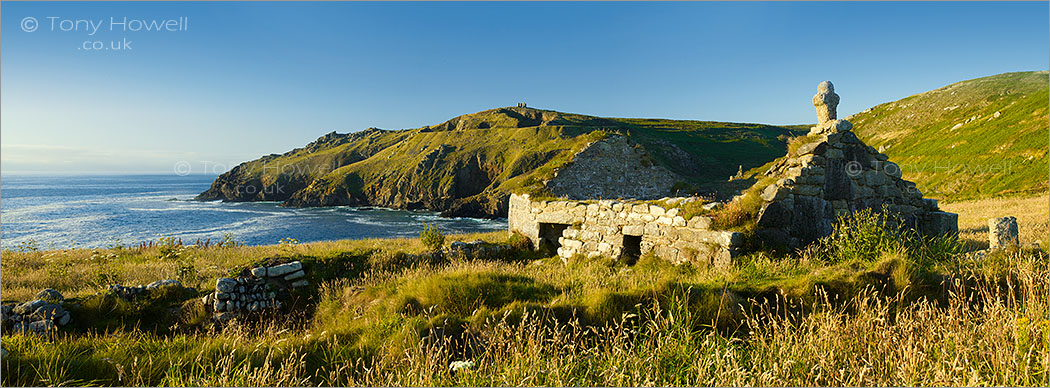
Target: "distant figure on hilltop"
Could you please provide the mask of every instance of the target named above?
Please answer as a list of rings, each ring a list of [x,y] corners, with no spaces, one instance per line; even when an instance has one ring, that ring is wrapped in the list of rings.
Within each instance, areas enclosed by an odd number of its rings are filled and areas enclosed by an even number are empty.
[[[522,102],[521,102],[517,104],[517,107],[520,108],[527,108],[526,103]]]
[[[818,125],[828,121],[837,119],[836,109],[839,102],[839,96],[835,93],[833,84],[829,81],[823,81],[818,86],[818,93],[813,97],[812,104],[817,108]]]

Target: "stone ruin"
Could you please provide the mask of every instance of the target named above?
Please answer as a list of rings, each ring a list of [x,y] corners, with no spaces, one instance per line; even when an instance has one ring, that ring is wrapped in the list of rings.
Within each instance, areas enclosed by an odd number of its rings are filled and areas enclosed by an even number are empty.
[[[833,223],[838,216],[865,209],[896,214],[906,227],[929,236],[958,235],[957,214],[939,211],[936,199],[924,199],[914,183],[901,179],[901,169],[883,154],[862,142],[853,132],[850,121],[837,119],[836,109],[839,99],[831,82],[823,81],[813,99],[819,120],[795,151],[777,161],[759,177],[761,193],[761,207],[757,217],[754,238],[765,246],[800,247],[830,234]],[[743,233],[712,229],[712,218],[697,215],[687,221],[675,208],[668,209],[650,201],[581,200],[577,195],[568,195],[569,200],[535,201],[525,194],[511,194],[508,218],[509,231],[524,234],[538,247],[552,249],[565,259],[577,254],[589,256],[636,257],[649,252],[676,263],[691,261],[721,266],[728,265],[742,250],[745,237]],[[638,191],[634,179],[616,182],[615,188],[601,186],[599,190],[588,190],[606,197],[630,197]],[[652,189],[662,186],[651,182],[653,174],[636,175],[640,185]],[[569,178],[572,187],[585,187],[596,183]],[[669,204],[694,199],[682,198],[665,198],[662,202]],[[559,171],[555,179],[566,177],[569,171]]]
[[[830,81],[823,81],[813,99],[819,121],[805,138],[806,142],[785,158],[781,159],[762,175],[764,179],[776,179],[760,194],[763,204],[758,215],[756,238],[770,245],[802,246],[831,233],[833,223],[838,216],[864,209],[880,212],[886,210],[898,216],[907,228],[914,229],[927,236],[957,235],[957,214],[939,211],[936,199],[924,199],[914,183],[901,178],[901,168],[875,149],[863,143],[852,131],[852,125],[849,121],[836,119],[836,106],[839,100]]]
[[[678,208],[668,208],[642,201],[617,201],[609,200],[587,201],[533,201],[528,194],[511,194],[509,206],[509,228],[511,232],[518,232],[529,238],[537,248],[553,250],[565,260],[579,253],[590,257],[602,255],[633,260],[650,251],[662,258],[677,263],[688,262],[701,262],[717,266],[727,266],[741,251],[745,236],[738,232],[713,230],[711,217],[695,216],[688,220],[681,216]],[[697,198],[668,198],[671,203],[692,200]]]
[[[268,266],[261,266],[242,271],[241,275],[233,278],[219,278],[216,282],[216,291],[205,296],[201,299],[206,309],[212,312],[214,320],[220,323],[226,323],[233,319],[247,314],[274,311],[281,308],[288,297],[291,289],[309,286],[302,263],[297,261]]]

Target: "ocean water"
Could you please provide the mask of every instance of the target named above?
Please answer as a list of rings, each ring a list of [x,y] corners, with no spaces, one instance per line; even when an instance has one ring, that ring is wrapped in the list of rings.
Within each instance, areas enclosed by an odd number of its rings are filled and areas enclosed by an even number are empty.
[[[209,187],[215,176],[193,175],[77,176],[21,176],[5,175],[0,178],[0,246],[8,250],[32,239],[40,249],[105,247],[118,243],[128,245],[169,236],[182,239],[184,243],[208,239],[219,242],[227,232],[237,241],[251,245],[277,244],[282,238],[293,238],[303,242],[384,237],[417,237],[426,222],[434,224],[447,233],[487,232],[506,229],[506,219],[492,220],[465,218],[442,218],[434,211],[407,211],[377,208],[330,207],[316,208],[283,208],[276,202],[230,203],[193,201],[192,198]]]

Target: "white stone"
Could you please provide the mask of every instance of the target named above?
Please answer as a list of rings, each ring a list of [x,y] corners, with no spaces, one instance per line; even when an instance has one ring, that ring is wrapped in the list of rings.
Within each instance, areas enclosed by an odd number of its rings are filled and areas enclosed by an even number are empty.
[[[267,271],[267,276],[272,277],[276,277],[288,274],[302,269],[302,263],[299,261],[292,262],[275,266],[269,267]]]
[[[672,225],[676,227],[683,227],[687,225],[686,221],[683,217],[679,216],[674,216]]]
[[[665,214],[665,209],[659,206],[654,205],[650,205],[649,208],[649,214],[659,217]]]
[[[643,233],[643,225],[627,225],[622,228],[622,234],[632,236],[641,236]]]

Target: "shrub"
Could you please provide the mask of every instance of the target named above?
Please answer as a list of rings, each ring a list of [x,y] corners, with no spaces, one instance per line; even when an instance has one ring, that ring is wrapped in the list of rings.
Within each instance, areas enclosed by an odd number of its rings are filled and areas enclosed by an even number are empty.
[[[160,259],[165,260],[173,260],[178,258],[182,253],[184,249],[181,240],[174,237],[169,236],[160,238],[157,243]]]
[[[431,251],[439,251],[444,244],[445,238],[445,234],[436,225],[428,224],[424,224],[424,230],[421,232],[420,237],[421,241],[426,248]]]
[[[200,287],[201,276],[195,266],[193,258],[188,258],[186,259],[181,259],[177,261],[174,276],[174,278],[182,284],[186,286]]]
[[[896,250],[901,247],[901,240],[904,236],[895,229],[897,219],[891,220],[889,216],[882,212],[875,212],[870,209],[863,209],[856,212],[839,216],[833,227],[832,233],[820,241],[827,251],[827,259],[834,263],[855,259],[866,261],[871,261],[879,257],[882,253]]]
[[[534,249],[533,244],[531,240],[527,237],[519,232],[515,231],[510,236],[508,239],[507,244],[517,250],[524,251],[530,251]]]

